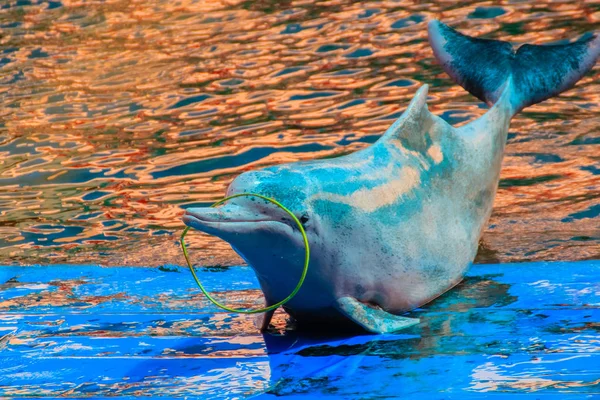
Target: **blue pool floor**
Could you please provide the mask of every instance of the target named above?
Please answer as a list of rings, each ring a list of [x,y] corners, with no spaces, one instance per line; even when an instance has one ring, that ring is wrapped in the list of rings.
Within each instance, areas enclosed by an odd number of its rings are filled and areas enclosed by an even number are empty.
[[[40,397],[181,397],[206,399],[279,398],[393,399],[397,398],[442,399],[504,398],[561,399],[600,398],[600,261],[474,265],[462,284],[435,301],[408,315],[421,318],[421,324],[394,335],[315,336],[293,330],[282,311],[276,314],[274,330],[263,335],[254,328],[252,317],[216,311],[200,294],[186,269],[174,267],[157,269],[125,267],[104,268],[95,266],[0,267],[0,396],[15,398]],[[257,306],[263,304],[251,269],[235,267],[227,269],[199,269],[201,279],[234,306]]]

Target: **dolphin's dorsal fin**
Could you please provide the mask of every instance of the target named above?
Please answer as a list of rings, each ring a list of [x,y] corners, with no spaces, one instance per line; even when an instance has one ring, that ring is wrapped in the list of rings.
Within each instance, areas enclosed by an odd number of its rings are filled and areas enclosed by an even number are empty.
[[[431,125],[433,116],[429,111],[426,103],[428,92],[428,85],[424,84],[418,90],[407,108],[398,119],[388,129],[382,137],[382,141],[400,141],[403,146],[413,150],[426,151],[428,138],[426,136]]]

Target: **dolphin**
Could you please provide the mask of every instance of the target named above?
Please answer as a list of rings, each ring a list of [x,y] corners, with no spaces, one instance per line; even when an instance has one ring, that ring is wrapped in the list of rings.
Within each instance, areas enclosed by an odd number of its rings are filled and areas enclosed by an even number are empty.
[[[311,253],[309,270],[304,284],[296,296],[282,307],[301,325],[318,325],[344,329],[355,327],[374,333],[389,333],[416,324],[418,320],[400,315],[431,301],[456,285],[476,256],[479,238],[491,214],[511,118],[523,108],[542,101],[572,87],[594,64],[600,53],[600,36],[591,36],[569,44],[512,46],[509,42],[468,37],[436,20],[428,24],[429,40],[435,56],[451,78],[491,107],[479,118],[457,129],[429,111],[426,103],[428,86],[422,85],[406,110],[376,142],[367,148],[337,158],[279,165],[240,174],[229,186],[227,194],[256,193],[276,199],[292,211],[302,223],[308,236]],[[218,208],[188,208],[182,218],[186,225],[224,239],[254,269],[268,306],[284,299],[296,286],[301,273],[304,250],[302,237],[295,223],[279,208],[259,198],[239,197]],[[259,326],[263,330],[267,328],[273,312],[265,313]]]

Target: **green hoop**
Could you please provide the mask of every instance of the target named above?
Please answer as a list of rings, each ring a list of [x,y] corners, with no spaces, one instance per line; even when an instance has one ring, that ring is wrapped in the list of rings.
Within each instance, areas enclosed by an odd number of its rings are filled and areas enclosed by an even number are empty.
[[[257,197],[267,201],[279,207],[289,215],[297,225],[302,236],[305,249],[305,257],[303,270],[299,282],[293,291],[284,299],[277,303],[267,307],[253,310],[239,309],[235,309],[222,304],[212,297],[208,291],[203,286],[198,278],[194,269],[190,261],[186,245],[184,239],[191,227],[186,227],[181,236],[180,241],[185,259],[194,279],[201,291],[211,303],[220,308],[230,312],[248,314],[262,313],[274,310],[292,299],[299,291],[303,284],[307,274],[310,257],[310,250],[307,236],[303,226],[296,216],[290,210],[274,199],[259,194],[249,193],[240,193],[224,198],[210,206],[215,207],[231,199],[244,196],[251,197]]]

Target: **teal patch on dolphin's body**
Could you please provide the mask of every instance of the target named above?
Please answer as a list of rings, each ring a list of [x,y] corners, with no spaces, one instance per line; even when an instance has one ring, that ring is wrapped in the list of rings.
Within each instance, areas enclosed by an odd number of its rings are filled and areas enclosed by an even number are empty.
[[[423,85],[400,118],[370,147],[338,158],[281,165],[241,174],[230,186],[227,194],[256,193],[276,199],[290,209],[304,225],[310,245],[311,256],[308,274],[301,291],[283,307],[301,323],[325,324],[339,328],[352,324],[372,332],[386,332],[413,325],[415,321],[397,316],[431,301],[458,283],[476,255],[479,238],[491,213],[511,117],[521,108],[566,90],[592,67],[600,51],[600,41],[596,38],[560,47],[529,46],[523,51],[513,51],[509,43],[469,38],[436,21],[429,24],[431,44],[436,55],[450,75],[474,94],[493,105],[482,117],[457,129],[428,111],[426,103],[428,87]],[[244,197],[234,199],[219,208],[194,208],[186,210],[184,221],[187,225],[225,239],[254,268],[268,303],[273,304],[286,297],[294,288],[300,275],[304,250],[302,238],[294,224],[284,212],[265,201]],[[528,76],[527,65],[536,62],[532,71],[543,76]],[[260,327],[266,328],[272,314],[267,314]],[[478,65],[491,71],[486,76]],[[564,58],[566,65],[557,63],[560,57]],[[533,60],[531,54],[541,55]]]

